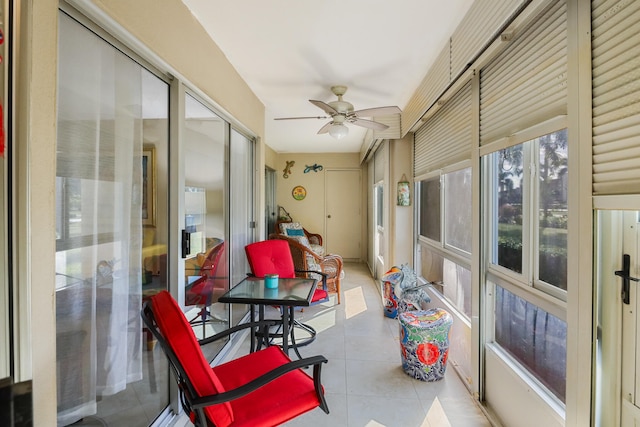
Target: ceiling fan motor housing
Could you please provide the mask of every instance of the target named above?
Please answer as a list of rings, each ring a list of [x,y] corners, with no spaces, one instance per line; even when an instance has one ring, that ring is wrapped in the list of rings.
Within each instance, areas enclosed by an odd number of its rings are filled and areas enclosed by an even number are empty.
[[[352,104],[348,102],[344,101],[343,102],[340,96],[340,99],[336,101],[332,101],[328,103],[328,104],[338,112],[338,114],[346,114],[350,113],[354,111],[354,108]]]

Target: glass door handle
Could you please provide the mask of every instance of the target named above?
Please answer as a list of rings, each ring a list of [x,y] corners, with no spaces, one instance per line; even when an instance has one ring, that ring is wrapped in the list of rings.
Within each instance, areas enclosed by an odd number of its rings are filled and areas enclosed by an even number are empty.
[[[191,252],[190,247],[190,233],[185,230],[182,230],[182,258],[186,258],[190,253]]]

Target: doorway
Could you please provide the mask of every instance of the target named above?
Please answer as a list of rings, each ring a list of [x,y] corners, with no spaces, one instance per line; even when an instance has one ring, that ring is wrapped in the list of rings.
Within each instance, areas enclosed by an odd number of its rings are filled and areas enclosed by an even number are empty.
[[[277,181],[276,171],[272,168],[266,167],[265,170],[265,223],[266,237],[275,232],[275,225],[277,221],[277,208],[276,193],[277,189],[276,185]]]
[[[345,169],[341,170],[327,170],[325,177],[326,181],[326,193],[325,197],[326,203],[325,219],[326,239],[326,252],[340,254],[344,260],[360,261],[361,257],[360,251],[361,245],[361,200],[359,196],[361,192],[361,173],[359,169]]]
[[[594,411],[595,425],[610,425],[631,426],[640,425],[640,347],[640,328],[638,280],[640,273],[639,245],[640,241],[640,211],[598,211],[596,215],[596,244],[595,277],[596,287],[595,364]]]

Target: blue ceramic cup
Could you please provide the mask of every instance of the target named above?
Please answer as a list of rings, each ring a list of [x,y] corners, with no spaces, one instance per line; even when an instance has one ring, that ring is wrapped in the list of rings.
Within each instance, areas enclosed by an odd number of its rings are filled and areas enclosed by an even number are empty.
[[[265,285],[266,288],[271,289],[277,289],[278,287],[278,274],[267,274],[264,279]]]

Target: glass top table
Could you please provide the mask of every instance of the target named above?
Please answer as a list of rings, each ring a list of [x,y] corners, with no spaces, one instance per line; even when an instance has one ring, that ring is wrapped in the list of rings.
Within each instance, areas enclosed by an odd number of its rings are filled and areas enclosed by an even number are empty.
[[[289,335],[294,323],[294,308],[309,306],[318,282],[314,279],[300,278],[278,278],[278,289],[265,288],[265,278],[247,277],[228,291],[217,300],[222,303],[238,303],[251,305],[251,322],[255,322],[255,314],[254,307],[258,305],[259,317],[260,322],[264,320],[264,306],[281,306],[286,307],[281,316],[282,326],[282,349],[287,355],[289,348]],[[254,345],[257,341],[258,350],[263,344],[267,346],[270,335],[268,330],[259,331],[258,335],[253,328],[251,334],[251,352],[254,352]],[[300,356],[294,338],[292,335],[292,346],[299,358]]]
[[[265,278],[247,277],[219,298],[219,301],[225,303],[237,303],[261,305],[305,306],[309,306],[316,287],[316,280],[304,278],[278,278],[278,289],[270,289],[265,287]]]

